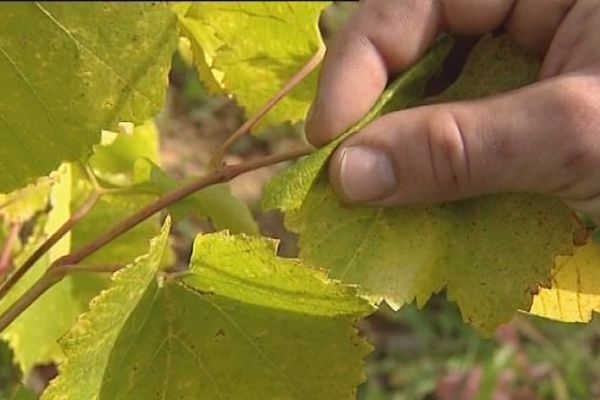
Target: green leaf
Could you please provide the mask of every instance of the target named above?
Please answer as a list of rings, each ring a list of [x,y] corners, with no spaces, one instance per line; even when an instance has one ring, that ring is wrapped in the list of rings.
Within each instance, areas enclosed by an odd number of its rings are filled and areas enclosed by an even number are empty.
[[[555,255],[571,253],[572,249],[572,220],[569,209],[557,199],[541,195],[521,194],[497,194],[451,203],[438,207],[352,208],[342,205],[328,184],[321,166],[316,177],[314,170],[302,170],[302,166],[287,175],[288,181],[283,183],[281,178],[266,190],[265,208],[277,207],[286,212],[286,224],[292,231],[300,233],[301,258],[312,264],[328,267],[332,277],[359,285],[375,300],[385,299],[394,309],[414,300],[421,306],[435,293],[446,287],[449,297],[459,304],[464,319],[485,334],[490,334],[498,324],[508,321],[518,309],[529,309],[532,301],[530,290],[548,279]],[[479,43],[470,56],[461,78],[437,100],[464,99],[506,91],[526,83],[535,77],[539,62],[521,50],[506,37],[492,38],[486,37]],[[413,96],[399,86],[397,95]]]
[[[349,208],[341,205],[323,176],[313,189],[296,219],[302,221],[302,225],[294,225],[301,233],[300,241],[301,257],[309,262],[330,267],[332,276],[347,282],[358,283],[370,292],[376,300],[385,299],[395,309],[415,299],[420,307],[434,294],[447,285],[448,296],[459,303],[464,319],[471,322],[484,333],[489,333],[500,323],[509,320],[518,309],[528,309],[532,302],[527,289],[547,279],[555,254],[565,254],[570,250],[571,228],[570,214],[559,200],[537,195],[495,195],[449,204],[443,207]]]
[[[501,36],[496,38],[486,35],[480,41],[472,52],[458,79],[440,95],[434,98],[431,102],[445,102],[469,99],[474,99],[520,87],[532,82],[537,78],[540,66],[540,60],[535,56],[520,49],[506,36]]]
[[[36,396],[30,390],[26,389],[23,385],[19,385],[14,391],[11,396],[9,400],[35,400]]]
[[[104,195],[82,222],[73,229],[73,248],[79,248],[110,229],[116,224],[155,200],[157,196],[153,193],[129,190],[137,181],[138,175],[136,166],[138,162],[159,163],[159,144],[157,128],[152,120],[148,120],[137,127],[123,126],[121,132],[104,131],[100,145],[95,146],[95,153],[89,160],[89,164],[95,176],[101,179],[103,184],[116,185],[119,189]],[[153,216],[139,224],[86,259],[86,263],[107,264],[127,264],[136,257],[145,253],[148,241],[159,233],[160,225],[157,216]],[[79,168],[75,168],[74,176],[73,204],[79,206],[90,196],[94,187],[84,172]],[[127,193],[126,197],[120,194]]]
[[[377,117],[391,110],[401,109],[416,105],[422,98],[427,80],[437,72],[450,51],[454,42],[451,38],[446,36],[438,40],[427,54],[417,63],[393,82],[386,90],[366,116],[361,119],[358,123],[328,145],[298,162],[269,181],[264,190],[262,202],[262,208],[266,210],[279,209],[283,211],[293,211],[299,209],[324,167],[329,157],[340,143],[348,137],[357,132]]]
[[[48,199],[53,178],[46,177],[42,177],[35,183],[7,194],[0,194],[0,215],[5,222],[14,223],[23,223],[29,220],[37,213],[45,209],[48,203]]]
[[[106,194],[99,200],[92,210],[72,231],[72,248],[77,249],[109,230],[115,225],[139,210],[155,199],[154,196],[136,193],[128,196],[121,196],[117,194]],[[85,264],[127,264],[136,257],[145,253],[148,241],[158,234],[160,228],[159,215],[154,215],[114,240],[95,253],[86,258]],[[81,170],[74,168],[73,211],[87,199],[92,191],[92,187]]]
[[[320,13],[330,2],[297,2],[215,2],[210,3],[193,3],[184,15],[179,17],[180,27],[184,35],[190,40],[199,74],[209,89],[223,88],[227,92],[233,94],[240,105],[245,108],[247,115],[252,115],[286,83],[314,54],[322,44],[317,24]],[[295,123],[304,118],[313,99],[316,87],[317,73],[313,72],[268,114],[256,130],[288,121]]]
[[[178,53],[186,68],[193,69],[194,65],[194,54],[192,50],[190,41],[187,37],[181,36],[178,43]]]
[[[178,5],[175,11],[177,15],[180,31],[184,38],[188,40],[193,62],[196,66],[199,78],[210,92],[214,94],[224,94],[223,83],[223,71],[217,70],[214,66],[214,59],[218,49],[224,45],[223,41],[217,37],[215,30],[212,26],[192,17],[185,17],[191,6],[191,4]],[[204,4],[199,7],[210,7],[210,4]]]
[[[136,259],[134,263],[114,274],[112,286],[90,302],[90,311],[80,316],[76,324],[61,341],[67,358],[65,362],[61,364],[59,377],[53,381],[43,395],[42,399],[96,399],[102,386],[102,380],[109,356],[122,328],[148,292],[148,286],[154,281],[167,243],[171,220],[167,220],[159,236],[152,240],[147,254]]]
[[[9,235],[8,228],[6,225],[0,224],[0,245],[1,247],[4,243],[8,235]]]
[[[89,218],[98,218],[96,222],[85,225],[94,231],[80,236],[90,239],[100,233],[99,229],[107,229],[106,222],[115,222],[161,196],[185,183],[173,179],[159,167],[159,155],[158,134],[154,122],[150,120],[140,126],[135,127],[130,134],[103,131],[103,144],[96,146],[94,155],[89,161],[95,175],[105,182],[120,187],[120,190],[105,197]],[[228,229],[233,232],[240,232],[254,234],[258,233],[258,227],[246,203],[232,196],[227,185],[223,184],[209,187],[185,198],[169,207],[169,211],[176,221],[191,215],[209,218],[217,229]],[[121,240],[124,250],[131,246],[131,239],[136,234],[130,233]],[[148,234],[139,235],[142,244],[147,242]],[[82,193],[89,194],[90,187]],[[106,253],[115,252],[109,248]],[[83,185],[90,186],[84,180]],[[134,230],[142,229],[138,226]]]
[[[0,399],[5,400],[10,399],[13,394],[18,390],[22,378],[18,367],[14,362],[13,357],[13,353],[9,346],[6,342],[0,340]]]
[[[269,399],[355,399],[357,385],[363,381],[362,359],[371,349],[357,334],[354,323],[373,310],[353,289],[330,280],[321,272],[307,268],[298,261],[275,257],[275,242],[255,237],[212,234],[197,237],[189,273],[181,280],[170,278],[159,280],[149,277],[158,270],[145,262],[129,267],[119,275],[110,289],[95,300],[90,313],[86,314],[64,341],[69,360],[62,368],[62,373],[44,396],[45,400],[69,398],[128,399],[163,398],[240,399],[244,398]]]
[[[215,295],[265,308],[320,317],[337,317],[347,315],[363,315],[373,310],[363,299],[357,296],[354,288],[329,279],[324,271],[310,268],[297,259],[276,257],[277,241],[268,238],[239,235],[229,235],[225,233],[198,235],[194,244],[194,249],[190,262],[190,274],[184,277],[183,281],[189,286],[208,297]]]
[[[208,217],[217,230],[228,230],[233,233],[259,234],[259,230],[258,226],[247,204],[233,196],[227,183],[218,185],[213,185],[198,192],[184,200],[181,205],[183,209],[189,215],[196,215]]]
[[[18,4],[4,3],[0,6],[0,86],[3,90],[0,98],[0,191],[9,192],[57,168],[61,161],[81,159],[90,154],[92,146],[98,141],[101,129],[114,129],[118,121],[142,122],[159,111],[162,107],[171,57],[177,46],[176,17],[166,5],[157,3],[91,3],[82,8],[63,3],[31,3]]]
[[[133,172],[136,160],[143,158],[148,159],[154,163],[159,165],[159,148],[158,131],[153,120],[149,120],[140,125],[135,127],[131,133],[123,132],[102,131],[102,137],[101,144],[95,147],[95,154],[89,159],[89,163],[95,175],[104,180],[112,184],[119,186],[127,186],[132,184],[134,179]]]
[[[183,1],[179,1],[181,2],[171,2],[170,1],[169,6],[174,13],[179,17],[180,16],[184,16],[187,12],[190,6],[191,6],[191,2]]]
[[[338,1],[333,3],[323,11],[320,22],[320,26],[324,40],[327,42],[332,41],[336,34],[349,20],[359,7],[359,2],[343,2]]]
[[[450,233],[449,247],[451,248],[445,268],[448,298],[457,302],[461,309],[463,319],[485,334],[492,334],[497,326],[510,320],[518,310],[528,310],[532,303],[532,293],[537,286],[548,281],[554,264],[555,256],[572,252],[573,219],[570,211],[563,202],[554,197],[531,194],[499,194],[457,203],[449,206],[455,222],[462,229],[453,229]]]
[[[225,183],[207,187],[173,204],[169,209],[176,221],[191,215],[210,219],[215,228],[219,230],[229,230],[234,233],[258,234],[258,227],[247,204],[233,196]],[[131,193],[145,193],[160,196],[186,183],[186,181],[179,182],[172,178],[149,160],[141,159],[135,165],[135,180],[137,184],[131,187]]]

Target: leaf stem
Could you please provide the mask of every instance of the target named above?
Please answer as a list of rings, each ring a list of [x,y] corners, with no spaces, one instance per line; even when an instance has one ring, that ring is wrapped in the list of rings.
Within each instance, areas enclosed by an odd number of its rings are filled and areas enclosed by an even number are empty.
[[[33,266],[44,254],[48,251],[67,233],[82,219],[87,215],[102,196],[103,192],[94,190],[77,211],[54,233],[43,243],[33,253],[24,263],[21,267],[18,268],[0,288],[0,302],[7,294],[16,284]]]
[[[321,62],[325,54],[325,48],[322,44],[317,51],[305,65],[269,100],[249,119],[241,126],[216,150],[214,155],[209,162],[208,166],[209,170],[214,170],[220,165],[225,155],[233,145],[241,138],[252,130],[260,120],[284,98],[288,94],[310,74]]]
[[[21,227],[21,223],[12,223],[9,234],[3,246],[2,250],[0,254],[0,282],[9,274],[12,267],[12,252],[15,245],[17,241]]]
[[[111,229],[72,253],[56,260],[52,263],[44,275],[39,279],[0,316],[0,333],[7,327],[38,298],[53,285],[63,279],[68,273],[77,271],[98,272],[115,272],[122,267],[108,266],[103,268],[78,266],[82,260],[156,213],[195,192],[211,185],[228,181],[244,173],[281,162],[288,161],[310,154],[314,149],[307,147],[303,147],[285,153],[266,156],[255,160],[228,166],[224,166],[215,171],[188,183],[166,194],[133,214],[116,225]],[[54,234],[36,251],[38,259],[88,212],[99,198],[100,193],[94,192],[81,208]],[[6,284],[0,288],[3,292],[4,296],[19,279],[13,280],[16,273],[11,277],[12,283],[9,288]],[[31,264],[28,268],[36,261],[27,261]],[[21,271],[25,265],[18,270]]]

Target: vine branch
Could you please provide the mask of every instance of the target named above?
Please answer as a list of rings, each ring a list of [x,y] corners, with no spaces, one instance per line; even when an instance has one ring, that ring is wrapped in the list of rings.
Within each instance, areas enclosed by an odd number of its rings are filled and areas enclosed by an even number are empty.
[[[256,114],[249,119],[241,126],[216,150],[214,155],[209,162],[209,169],[213,169],[217,168],[232,145],[245,135],[249,133],[264,116],[311,73],[321,62],[325,54],[325,46],[320,46],[316,53],[309,60],[280,90],[259,109]]]
[[[0,333],[7,327],[38,298],[47,290],[62,279],[69,273],[76,271],[103,272],[114,272],[122,267],[97,269],[78,266],[81,261],[159,211],[194,193],[211,185],[226,182],[244,173],[281,162],[293,160],[311,153],[313,149],[307,146],[284,153],[267,156],[254,160],[228,166],[224,166],[204,176],[190,182],[168,193],[144,207],[116,225],[114,227],[79,249],[54,261],[43,276],[38,280],[0,316]],[[32,266],[35,261],[30,261],[36,253],[38,259],[88,212],[99,198],[99,192],[95,191],[80,209],[27,260]],[[0,289],[4,296],[13,285],[24,275],[26,271],[19,274],[19,278],[14,278],[18,273],[11,275],[12,286],[3,285]],[[25,265],[17,271],[24,269]]]

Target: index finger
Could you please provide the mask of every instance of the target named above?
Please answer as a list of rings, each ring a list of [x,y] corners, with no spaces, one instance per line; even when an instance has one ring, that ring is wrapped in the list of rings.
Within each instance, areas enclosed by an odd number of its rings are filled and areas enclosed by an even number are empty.
[[[307,140],[318,146],[324,145],[360,120],[374,104],[385,88],[389,74],[401,72],[421,57],[441,30],[464,34],[476,34],[493,30],[504,21],[512,8],[514,0],[368,0],[361,3],[358,10],[336,36],[331,47],[327,49],[319,81],[317,96],[306,122]]]

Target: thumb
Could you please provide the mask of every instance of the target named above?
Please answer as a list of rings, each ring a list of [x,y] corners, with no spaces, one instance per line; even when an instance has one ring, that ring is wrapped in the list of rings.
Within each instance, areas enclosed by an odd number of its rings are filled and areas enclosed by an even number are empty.
[[[590,89],[593,78],[573,74],[543,81],[509,93],[479,100],[424,106],[389,114],[380,118],[343,143],[333,156],[329,167],[330,181],[344,202],[380,205],[435,204],[487,193],[517,191],[543,192],[557,194],[567,200],[583,199],[592,192],[599,194],[600,186],[597,179],[585,179],[600,168],[600,138],[592,128],[600,123],[598,111],[598,92]]]

